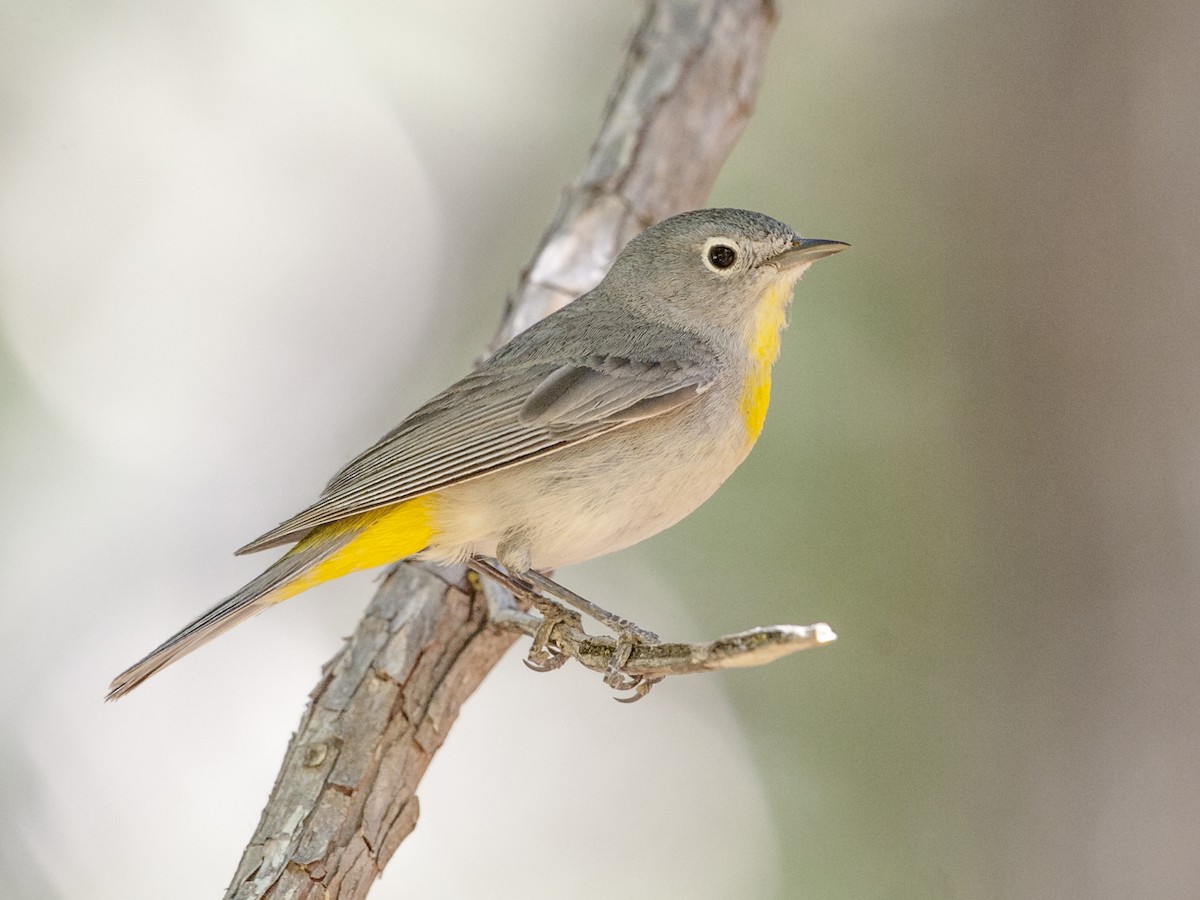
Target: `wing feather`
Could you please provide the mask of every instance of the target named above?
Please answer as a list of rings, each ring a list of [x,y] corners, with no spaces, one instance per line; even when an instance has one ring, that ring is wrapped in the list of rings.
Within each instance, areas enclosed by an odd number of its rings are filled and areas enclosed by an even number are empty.
[[[543,362],[487,367],[462,379],[409,416],[399,426],[344,467],[329,483],[317,502],[237,551],[244,554],[298,539],[313,528],[380,507],[387,506],[534,459],[685,404],[710,386],[716,367],[692,362],[687,366],[644,363],[617,356],[592,356],[563,366]]]

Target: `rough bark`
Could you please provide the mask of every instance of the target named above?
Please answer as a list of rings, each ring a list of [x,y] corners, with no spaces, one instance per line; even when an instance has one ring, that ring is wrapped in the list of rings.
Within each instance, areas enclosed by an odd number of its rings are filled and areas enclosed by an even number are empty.
[[[402,564],[389,573],[351,639],[327,666],[288,750],[270,799],[227,892],[227,900],[257,898],[363,898],[401,842],[415,827],[419,809],[416,791],[424,771],[445,738],[461,706],[520,633],[488,622],[486,597],[463,571]],[[619,250],[639,230],[674,213],[702,205],[719,170],[750,115],[776,14],[772,3],[756,0],[660,0],[649,4],[629,48],[596,141],[580,178],[565,192],[562,203],[505,309],[493,347],[597,284]]]

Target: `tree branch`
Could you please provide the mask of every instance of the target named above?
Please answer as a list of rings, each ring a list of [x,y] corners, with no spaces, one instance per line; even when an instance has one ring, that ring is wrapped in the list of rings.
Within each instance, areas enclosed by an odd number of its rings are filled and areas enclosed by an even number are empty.
[[[226,894],[227,900],[312,898],[361,899],[415,824],[419,813],[415,788],[466,700],[523,629],[537,628],[537,618],[511,609],[508,629],[488,621],[488,602],[461,570],[402,564],[390,570],[350,641],[326,668],[285,757],[272,794]],[[492,348],[596,285],[626,242],[641,229],[679,211],[701,206],[752,109],[768,40],[777,16],[770,0],[658,0],[650,3],[633,39],[582,177],[565,192],[562,203],[507,306]],[[673,674],[763,659],[759,648],[778,651],[821,640],[819,630],[805,636],[784,625],[782,633],[757,630],[706,645],[668,644],[635,650],[630,671]],[[608,660],[614,648],[611,639],[591,638],[565,620],[554,623],[550,639],[586,665]],[[660,669],[646,668],[650,651],[659,655]]]

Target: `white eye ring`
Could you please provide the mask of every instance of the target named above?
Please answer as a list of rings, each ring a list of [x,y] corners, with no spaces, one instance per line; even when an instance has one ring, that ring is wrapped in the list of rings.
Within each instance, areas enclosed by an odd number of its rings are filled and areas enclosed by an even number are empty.
[[[702,261],[709,270],[719,275],[727,275],[733,270],[743,254],[737,242],[727,237],[719,237],[709,238],[702,247]]]

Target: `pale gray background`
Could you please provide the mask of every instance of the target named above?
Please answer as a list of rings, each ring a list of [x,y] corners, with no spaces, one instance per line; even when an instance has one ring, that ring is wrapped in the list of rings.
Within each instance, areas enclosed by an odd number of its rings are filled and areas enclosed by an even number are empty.
[[[765,435],[749,462],[703,510],[670,532],[626,553],[562,573],[571,585],[671,637],[699,639],[762,622],[829,620],[842,640],[767,668],[665,683],[646,703],[622,709],[578,667],[542,678],[508,657],[469,704],[421,792],[423,818],[373,897],[457,897],[1180,898],[1197,895],[1200,817],[1200,555],[1200,270],[1200,14],[1192,2],[784,2],[758,109],[710,199],[774,214],[808,234],[851,241],[854,250],[815,268],[798,290]],[[0,3],[0,768],[0,885],[13,898],[214,898],[231,874],[319,668],[354,624],[373,587],[359,576],[303,596],[224,637],[113,707],[99,703],[109,677],[263,565],[228,552],[308,501],[342,462],[471,364],[493,330],[502,300],[588,148],[636,10],[593,0],[491,3],[56,2]]]

